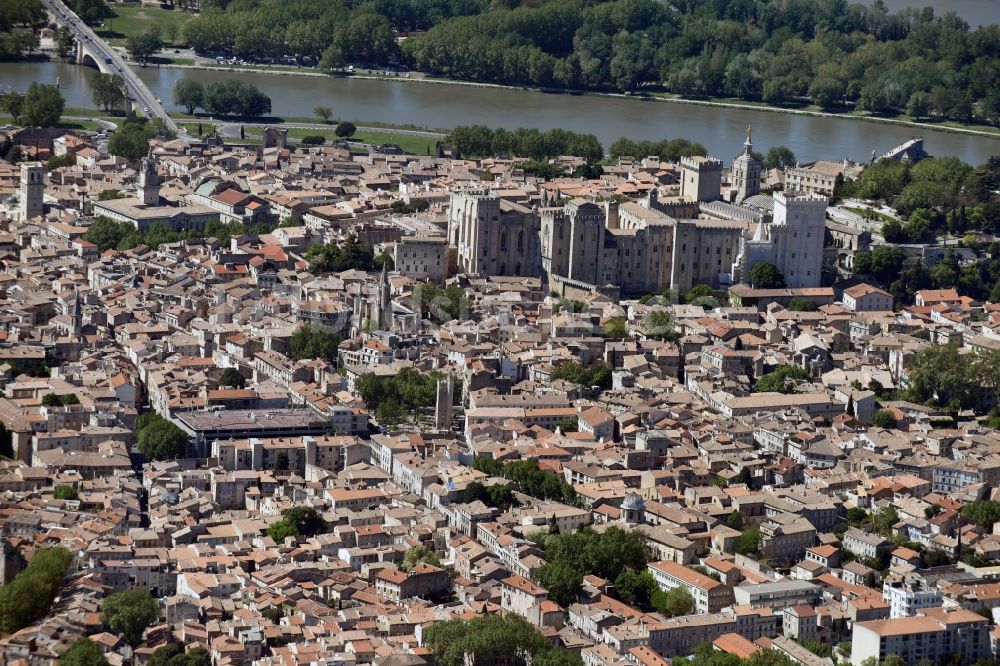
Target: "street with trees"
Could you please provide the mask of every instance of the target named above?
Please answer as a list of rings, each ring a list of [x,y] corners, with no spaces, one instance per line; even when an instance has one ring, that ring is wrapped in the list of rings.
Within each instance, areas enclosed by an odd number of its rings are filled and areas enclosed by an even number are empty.
[[[59,592],[73,556],[66,549],[57,547],[37,550],[26,567],[9,583],[0,588],[0,630],[7,634],[14,633],[44,617],[48,613],[55,598]]]

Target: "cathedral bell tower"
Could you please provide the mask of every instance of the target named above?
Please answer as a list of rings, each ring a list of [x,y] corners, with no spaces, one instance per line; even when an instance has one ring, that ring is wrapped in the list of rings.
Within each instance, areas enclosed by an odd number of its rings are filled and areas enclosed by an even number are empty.
[[[150,154],[142,160],[141,170],[139,176],[139,196],[143,205],[148,207],[160,205],[160,183],[154,159]]]
[[[762,168],[761,162],[752,154],[752,128],[748,125],[746,132],[746,138],[743,148],[743,153],[734,160],[732,168],[732,183],[736,191],[735,203],[740,203],[749,197],[759,193]]]

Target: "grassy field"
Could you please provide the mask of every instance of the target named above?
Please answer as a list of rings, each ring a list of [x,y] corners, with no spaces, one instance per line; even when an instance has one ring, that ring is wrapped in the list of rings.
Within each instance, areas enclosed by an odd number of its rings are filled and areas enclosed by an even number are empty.
[[[388,132],[359,132],[353,136],[353,140],[366,143],[377,144],[393,143],[399,145],[406,152],[418,155],[434,155],[436,139],[428,137],[399,134]]]
[[[138,5],[113,5],[114,17],[105,20],[104,27],[96,32],[113,44],[122,44],[128,37],[144,34],[154,26],[159,27],[161,39],[166,43],[171,43],[172,30],[176,31],[174,45],[183,44],[182,27],[193,15],[182,10],[168,10],[155,7],[145,7]]]
[[[383,144],[390,143],[398,145],[406,152],[418,155],[434,154],[435,142],[433,138],[396,133],[390,131],[382,132],[367,132],[361,131],[352,136],[352,141],[356,143]],[[289,128],[288,133],[289,138],[300,139],[306,136],[324,136],[329,143],[338,139],[333,129],[323,130],[296,128]]]

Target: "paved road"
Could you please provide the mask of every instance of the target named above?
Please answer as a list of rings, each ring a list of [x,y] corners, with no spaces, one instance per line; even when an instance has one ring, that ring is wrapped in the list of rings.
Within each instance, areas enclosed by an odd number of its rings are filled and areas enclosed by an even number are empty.
[[[134,100],[137,107],[148,117],[162,119],[168,128],[176,132],[180,129],[161,104],[119,53],[113,49],[102,39],[60,0],[42,0],[56,21],[70,29],[78,43],[82,44],[85,50],[95,61],[103,71],[116,73],[123,78],[130,97]]]
[[[93,121],[103,130],[114,130],[118,128],[118,124],[103,119],[86,116],[64,115],[60,118],[64,120],[85,121]]]

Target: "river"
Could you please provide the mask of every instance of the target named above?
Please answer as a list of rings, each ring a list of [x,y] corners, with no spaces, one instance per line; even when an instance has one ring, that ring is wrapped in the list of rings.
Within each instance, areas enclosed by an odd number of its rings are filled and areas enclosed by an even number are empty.
[[[501,88],[395,81],[223,72],[169,68],[140,70],[140,76],[169,109],[180,110],[171,102],[174,83],[187,75],[207,83],[236,77],[256,85],[271,98],[275,116],[312,116],[315,106],[329,106],[337,117],[361,121],[448,128],[461,124],[482,123],[492,127],[549,129],[556,127],[595,134],[606,148],[621,135],[636,139],[685,138],[702,143],[711,154],[728,161],[740,152],[748,123],[752,125],[756,149],[763,152],[772,145],[787,145],[800,160],[831,159],[867,160],[875,149],[879,154],[917,135],[925,137],[925,149],[937,156],[954,155],[971,164],[980,164],[993,155],[1000,154],[1000,139],[844,118],[811,116],[680,103],[669,103],[614,97],[546,93]],[[0,88],[26,89],[33,81],[52,83],[57,79],[69,107],[93,107],[88,81],[96,70],[58,62],[0,63]]]

